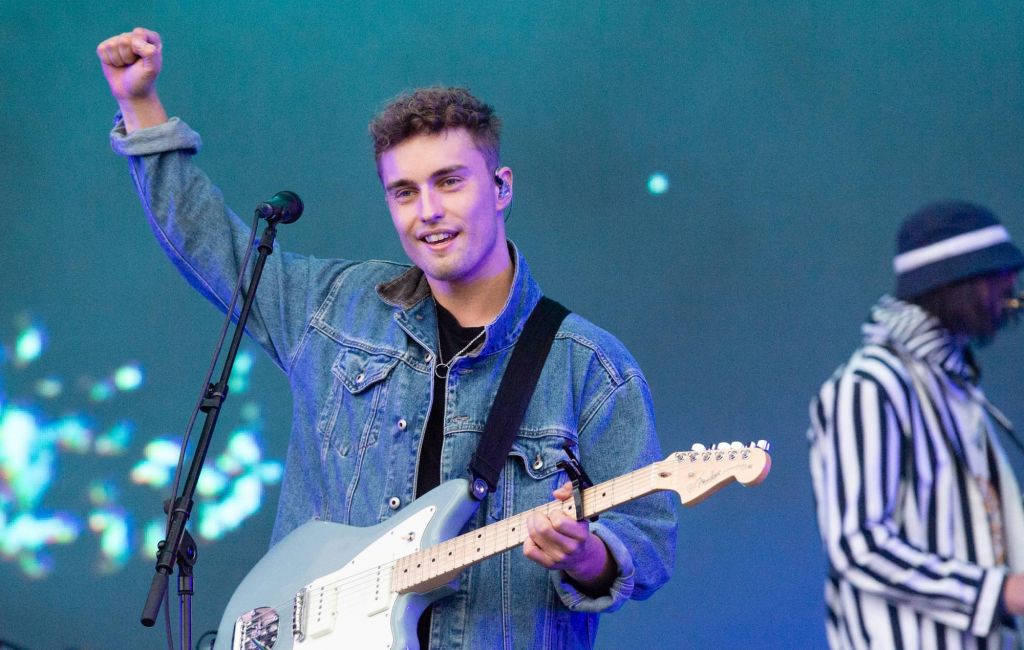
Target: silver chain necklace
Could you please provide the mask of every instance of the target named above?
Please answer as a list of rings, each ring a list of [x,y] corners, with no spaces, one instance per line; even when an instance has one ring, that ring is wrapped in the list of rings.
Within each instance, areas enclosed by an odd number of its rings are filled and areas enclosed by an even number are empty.
[[[445,380],[449,373],[450,365],[469,349],[475,343],[476,343],[485,332],[485,329],[481,329],[481,331],[475,336],[460,350],[449,358],[447,362],[441,361],[440,344],[437,358],[439,362],[435,364],[433,372],[435,376],[439,379]]]

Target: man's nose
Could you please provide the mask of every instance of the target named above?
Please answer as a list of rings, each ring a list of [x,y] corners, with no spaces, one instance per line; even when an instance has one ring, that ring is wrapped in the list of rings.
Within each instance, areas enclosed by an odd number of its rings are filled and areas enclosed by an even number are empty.
[[[419,217],[421,221],[429,222],[439,220],[443,214],[442,202],[435,192],[431,189],[427,189],[420,193],[420,201],[419,206],[420,212]]]

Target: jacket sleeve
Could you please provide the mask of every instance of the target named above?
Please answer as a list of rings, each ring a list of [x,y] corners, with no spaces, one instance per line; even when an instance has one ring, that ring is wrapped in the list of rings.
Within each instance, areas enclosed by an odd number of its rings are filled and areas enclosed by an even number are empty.
[[[176,117],[163,124],[127,134],[119,118],[111,132],[112,149],[128,159],[131,175],[154,234],[165,252],[185,278],[222,311],[226,311],[247,250],[251,246],[249,225],[242,222],[225,204],[221,192],[192,161],[201,146],[200,136]],[[332,276],[340,270],[336,261],[323,261],[285,253],[275,244],[273,253],[268,257],[246,332],[265,349],[276,364],[287,372],[301,344],[306,324],[321,301]],[[235,318],[241,307],[240,298],[235,308]],[[253,266],[256,255],[254,251],[248,266]]]
[[[933,467],[910,468],[917,453],[945,453],[924,436],[913,437],[917,450],[911,448],[911,437],[904,434],[904,426],[909,432],[914,413],[911,402],[914,387],[901,379],[888,363],[867,359],[825,384],[811,408],[811,468],[817,504],[819,526],[831,570],[862,592],[874,594],[894,604],[906,606],[941,623],[983,637],[991,631],[1006,572],[1002,567],[983,567],[970,562],[942,556],[909,541],[908,530],[920,526],[921,516],[942,516],[935,509],[959,506],[934,498],[934,491],[913,484],[911,475],[930,474]],[[932,445],[928,452],[921,445]]]
[[[618,573],[607,595],[591,598],[579,591],[564,572],[551,572],[555,588],[565,605],[574,611],[595,612],[615,611],[629,598],[640,600],[648,598],[669,579],[674,563],[676,527],[676,507],[669,492],[657,492],[617,507],[600,515],[599,520],[591,524],[591,529],[605,544],[618,566]],[[654,425],[654,417],[648,386],[638,372],[601,395],[591,413],[586,413],[579,434],[580,458],[587,472],[596,483],[606,481],[662,459]]]

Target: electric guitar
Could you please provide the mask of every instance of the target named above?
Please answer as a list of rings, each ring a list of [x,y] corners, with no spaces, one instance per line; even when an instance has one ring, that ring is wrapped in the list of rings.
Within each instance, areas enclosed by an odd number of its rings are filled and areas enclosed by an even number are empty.
[[[307,522],[286,536],[261,559],[239,585],[228,604],[218,629],[215,650],[322,650],[342,648],[418,648],[416,629],[419,616],[430,603],[453,592],[459,573],[474,564],[522,544],[527,536],[526,520],[534,512],[552,513],[559,508],[575,518],[575,500],[554,501],[456,537],[477,507],[464,478],[444,482],[383,523],[363,528],[322,521]],[[589,517],[659,490],[676,491],[684,505],[695,505],[735,479],[746,486],[760,483],[770,471],[771,460],[762,443],[745,447],[736,443],[706,450],[695,444],[695,451],[671,453],[665,460],[582,490],[583,513]]]

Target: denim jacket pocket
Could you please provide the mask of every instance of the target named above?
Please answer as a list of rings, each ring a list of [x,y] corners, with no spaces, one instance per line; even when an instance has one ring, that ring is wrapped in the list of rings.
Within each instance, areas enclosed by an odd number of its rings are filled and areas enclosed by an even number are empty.
[[[358,450],[363,450],[376,443],[380,429],[381,415],[387,403],[389,377],[399,360],[389,355],[370,353],[357,348],[342,346],[331,366],[332,385],[318,421],[318,430],[323,440],[328,441],[339,456],[346,457]]]
[[[552,500],[551,492],[563,481],[556,476],[562,472],[557,463],[567,457],[564,448],[568,443],[575,451],[576,441],[562,432],[545,432],[517,436],[513,442],[506,465],[505,474],[491,500],[488,516],[493,520],[499,520],[535,506]]]

